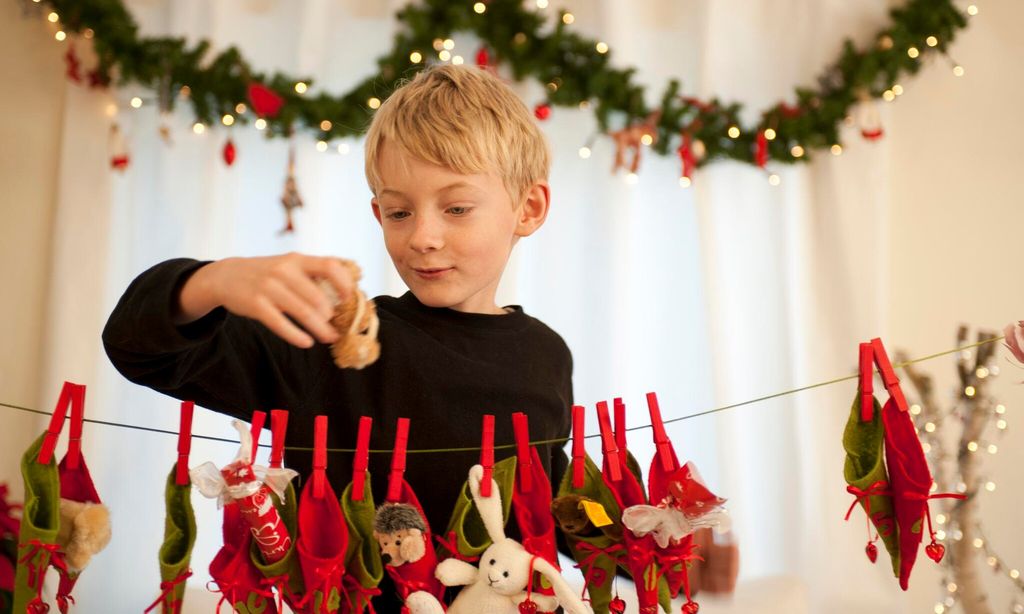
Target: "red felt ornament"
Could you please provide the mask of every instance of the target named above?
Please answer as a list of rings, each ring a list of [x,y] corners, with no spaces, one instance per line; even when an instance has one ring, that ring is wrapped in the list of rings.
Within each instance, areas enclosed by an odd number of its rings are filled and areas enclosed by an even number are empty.
[[[69,45],[68,49],[65,55],[66,69],[66,75],[68,79],[76,83],[81,83],[82,79],[80,71],[80,61],[73,45]]]
[[[689,601],[682,606],[681,610],[682,614],[697,614],[699,611],[699,604],[693,601]]]
[[[870,141],[875,141],[880,139],[884,134],[878,109],[877,103],[873,100],[866,93],[861,96],[861,103],[858,110],[858,123],[862,137]]]
[[[521,614],[536,614],[538,611],[538,605],[534,601],[530,600],[525,600],[519,604],[518,609]]]
[[[696,157],[691,137],[687,132],[682,133],[682,142],[677,151],[680,157],[681,167],[681,176],[691,180],[693,171],[696,167]]]
[[[877,559],[878,553],[877,547],[873,542],[869,542],[866,546],[865,551],[866,554],[871,563],[875,563]]]
[[[550,105],[546,103],[542,103],[535,106],[534,113],[537,118],[541,120],[546,120],[550,117],[551,109]]]
[[[229,138],[225,144],[222,151],[222,156],[224,161],[227,166],[232,166],[235,161],[237,152],[233,140]]]
[[[608,609],[611,614],[624,614],[626,610],[626,604],[624,600],[617,596],[609,603]]]
[[[273,90],[260,83],[254,82],[249,84],[248,89],[248,96],[251,107],[256,114],[261,117],[276,117],[284,103],[284,99]]]
[[[756,140],[755,162],[760,168],[764,168],[768,161],[768,140],[764,130],[758,132]]]
[[[490,58],[489,53],[486,47],[481,46],[478,51],[476,55],[476,62],[477,66],[482,68],[486,68],[490,66]]]

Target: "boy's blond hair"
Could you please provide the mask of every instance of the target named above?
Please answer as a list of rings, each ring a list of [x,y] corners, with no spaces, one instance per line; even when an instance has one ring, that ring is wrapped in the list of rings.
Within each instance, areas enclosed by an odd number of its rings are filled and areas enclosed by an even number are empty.
[[[536,182],[548,180],[550,155],[546,139],[536,125],[527,107],[510,88],[491,72],[475,67],[448,65],[438,65],[423,70],[393,93],[377,111],[367,133],[365,149],[365,172],[370,189],[375,195],[382,186],[379,163],[380,152],[385,141],[391,146],[397,145],[416,158],[465,174],[494,172],[502,179],[515,207],[520,205],[528,189]]]

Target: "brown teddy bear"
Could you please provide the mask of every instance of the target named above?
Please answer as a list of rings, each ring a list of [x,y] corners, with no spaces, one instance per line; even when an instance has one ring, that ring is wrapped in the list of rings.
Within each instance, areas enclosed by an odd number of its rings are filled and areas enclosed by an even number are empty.
[[[65,554],[64,559],[70,572],[74,574],[81,572],[88,564],[92,556],[105,548],[111,539],[111,528],[109,511],[104,505],[96,503],[86,503],[60,498],[60,518],[57,543]]]
[[[320,284],[335,306],[331,324],[340,335],[340,339],[332,345],[332,355],[338,368],[348,368],[361,369],[375,362],[380,357],[380,345],[377,337],[379,326],[379,321],[374,303],[359,288],[345,301],[340,301],[333,287],[325,280]],[[361,269],[354,261],[339,259],[342,265],[349,270],[355,283],[361,279]]]
[[[580,495],[571,494],[558,497],[552,501],[551,511],[564,534],[582,537],[592,537],[602,533],[617,542],[622,540],[622,527],[614,523],[600,527],[594,525],[584,511],[583,502],[595,502],[591,499]]]
[[[380,545],[382,561],[387,565],[397,567],[407,563],[413,563],[421,559],[426,554],[426,546],[424,536],[426,526],[420,513],[411,505],[400,503],[384,503],[376,512],[373,535]]]

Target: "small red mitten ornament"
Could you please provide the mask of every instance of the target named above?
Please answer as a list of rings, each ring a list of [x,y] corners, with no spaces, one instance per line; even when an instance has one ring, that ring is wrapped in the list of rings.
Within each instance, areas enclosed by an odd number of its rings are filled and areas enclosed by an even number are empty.
[[[624,614],[626,610],[626,604],[624,600],[616,596],[609,604],[608,609],[611,614]]]

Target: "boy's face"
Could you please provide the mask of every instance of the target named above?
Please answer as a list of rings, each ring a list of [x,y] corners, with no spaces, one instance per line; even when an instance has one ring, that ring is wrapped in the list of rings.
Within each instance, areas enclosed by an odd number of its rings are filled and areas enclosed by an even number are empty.
[[[494,173],[466,175],[416,159],[399,147],[385,143],[379,154],[381,186],[371,202],[374,214],[382,227],[386,247],[400,276],[421,303],[434,307],[445,307],[471,313],[502,313],[493,300],[512,248],[519,237],[531,234],[543,223],[547,211],[548,189],[546,184],[538,183],[526,195],[522,206],[515,208],[501,179]]]

